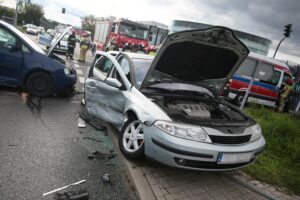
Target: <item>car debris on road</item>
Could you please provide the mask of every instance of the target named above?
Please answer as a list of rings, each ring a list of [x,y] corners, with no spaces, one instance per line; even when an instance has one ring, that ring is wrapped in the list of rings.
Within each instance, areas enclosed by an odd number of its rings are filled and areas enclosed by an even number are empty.
[[[110,184],[111,183],[110,180],[110,175],[106,173],[106,175],[105,173],[102,177],[102,181],[105,183]]]
[[[82,180],[77,182],[61,187],[62,188],[58,188],[43,194],[43,197],[47,196],[47,195],[60,191],[68,188],[72,186],[78,185],[86,182],[86,180]]]
[[[95,159],[93,158],[102,159],[107,159],[105,158],[109,159],[113,158],[118,154],[112,153],[105,153],[98,151],[92,151],[94,152],[90,152],[92,153],[88,155],[88,159]]]
[[[61,193],[63,194],[59,193],[55,193],[54,195],[54,199],[57,200],[88,200],[89,198],[89,194],[87,190],[85,189],[77,191],[72,191]]]

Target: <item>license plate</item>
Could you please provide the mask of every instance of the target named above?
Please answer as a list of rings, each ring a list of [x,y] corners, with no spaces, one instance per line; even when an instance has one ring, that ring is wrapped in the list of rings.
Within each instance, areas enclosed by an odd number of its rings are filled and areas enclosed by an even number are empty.
[[[252,152],[247,152],[249,153],[221,153],[219,154],[217,163],[220,164],[229,164],[242,163],[249,162],[252,156]]]

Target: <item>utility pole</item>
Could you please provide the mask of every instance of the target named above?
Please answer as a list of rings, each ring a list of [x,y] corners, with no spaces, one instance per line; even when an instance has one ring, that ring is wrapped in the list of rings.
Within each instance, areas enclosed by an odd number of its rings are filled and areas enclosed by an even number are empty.
[[[17,26],[18,10],[19,0],[16,0],[16,5],[15,14],[15,18],[14,25]]]
[[[284,36],[279,43],[274,53],[273,58],[275,58],[277,52],[279,48],[279,47],[285,38],[290,37],[290,35],[292,31],[292,24],[287,24],[286,26],[285,24],[284,35]]]

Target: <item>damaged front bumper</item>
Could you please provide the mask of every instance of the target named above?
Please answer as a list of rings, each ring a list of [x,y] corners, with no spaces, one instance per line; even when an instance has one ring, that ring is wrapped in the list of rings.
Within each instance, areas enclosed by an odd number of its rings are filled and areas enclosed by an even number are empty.
[[[57,76],[55,77],[56,81],[56,93],[61,94],[71,94],[73,93],[75,89],[75,85],[77,80],[77,74],[75,69],[71,68],[70,69],[70,74],[66,74]]]
[[[172,136],[154,126],[144,127],[145,147],[145,155],[149,158],[169,166],[180,168],[191,169],[195,170],[218,171],[230,170],[240,168],[247,165],[256,160],[257,156],[263,151],[265,145],[265,141],[263,137],[255,141],[237,145],[228,145],[209,143],[197,142]],[[236,155],[237,154],[250,156],[248,161],[245,161],[229,163],[224,164],[219,162],[221,157],[224,154]]]

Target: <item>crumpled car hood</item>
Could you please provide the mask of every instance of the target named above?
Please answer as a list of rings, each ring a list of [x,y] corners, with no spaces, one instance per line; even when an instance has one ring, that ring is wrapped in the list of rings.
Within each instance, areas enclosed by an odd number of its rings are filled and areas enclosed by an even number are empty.
[[[145,88],[157,83],[166,82],[186,82],[196,84],[205,80],[223,79],[231,76],[244,60],[249,53],[248,48],[238,39],[235,36],[231,30],[225,27],[213,27],[208,29],[196,30],[192,30],[179,32],[169,35],[164,42],[158,53],[154,59],[142,83],[141,88]]]

